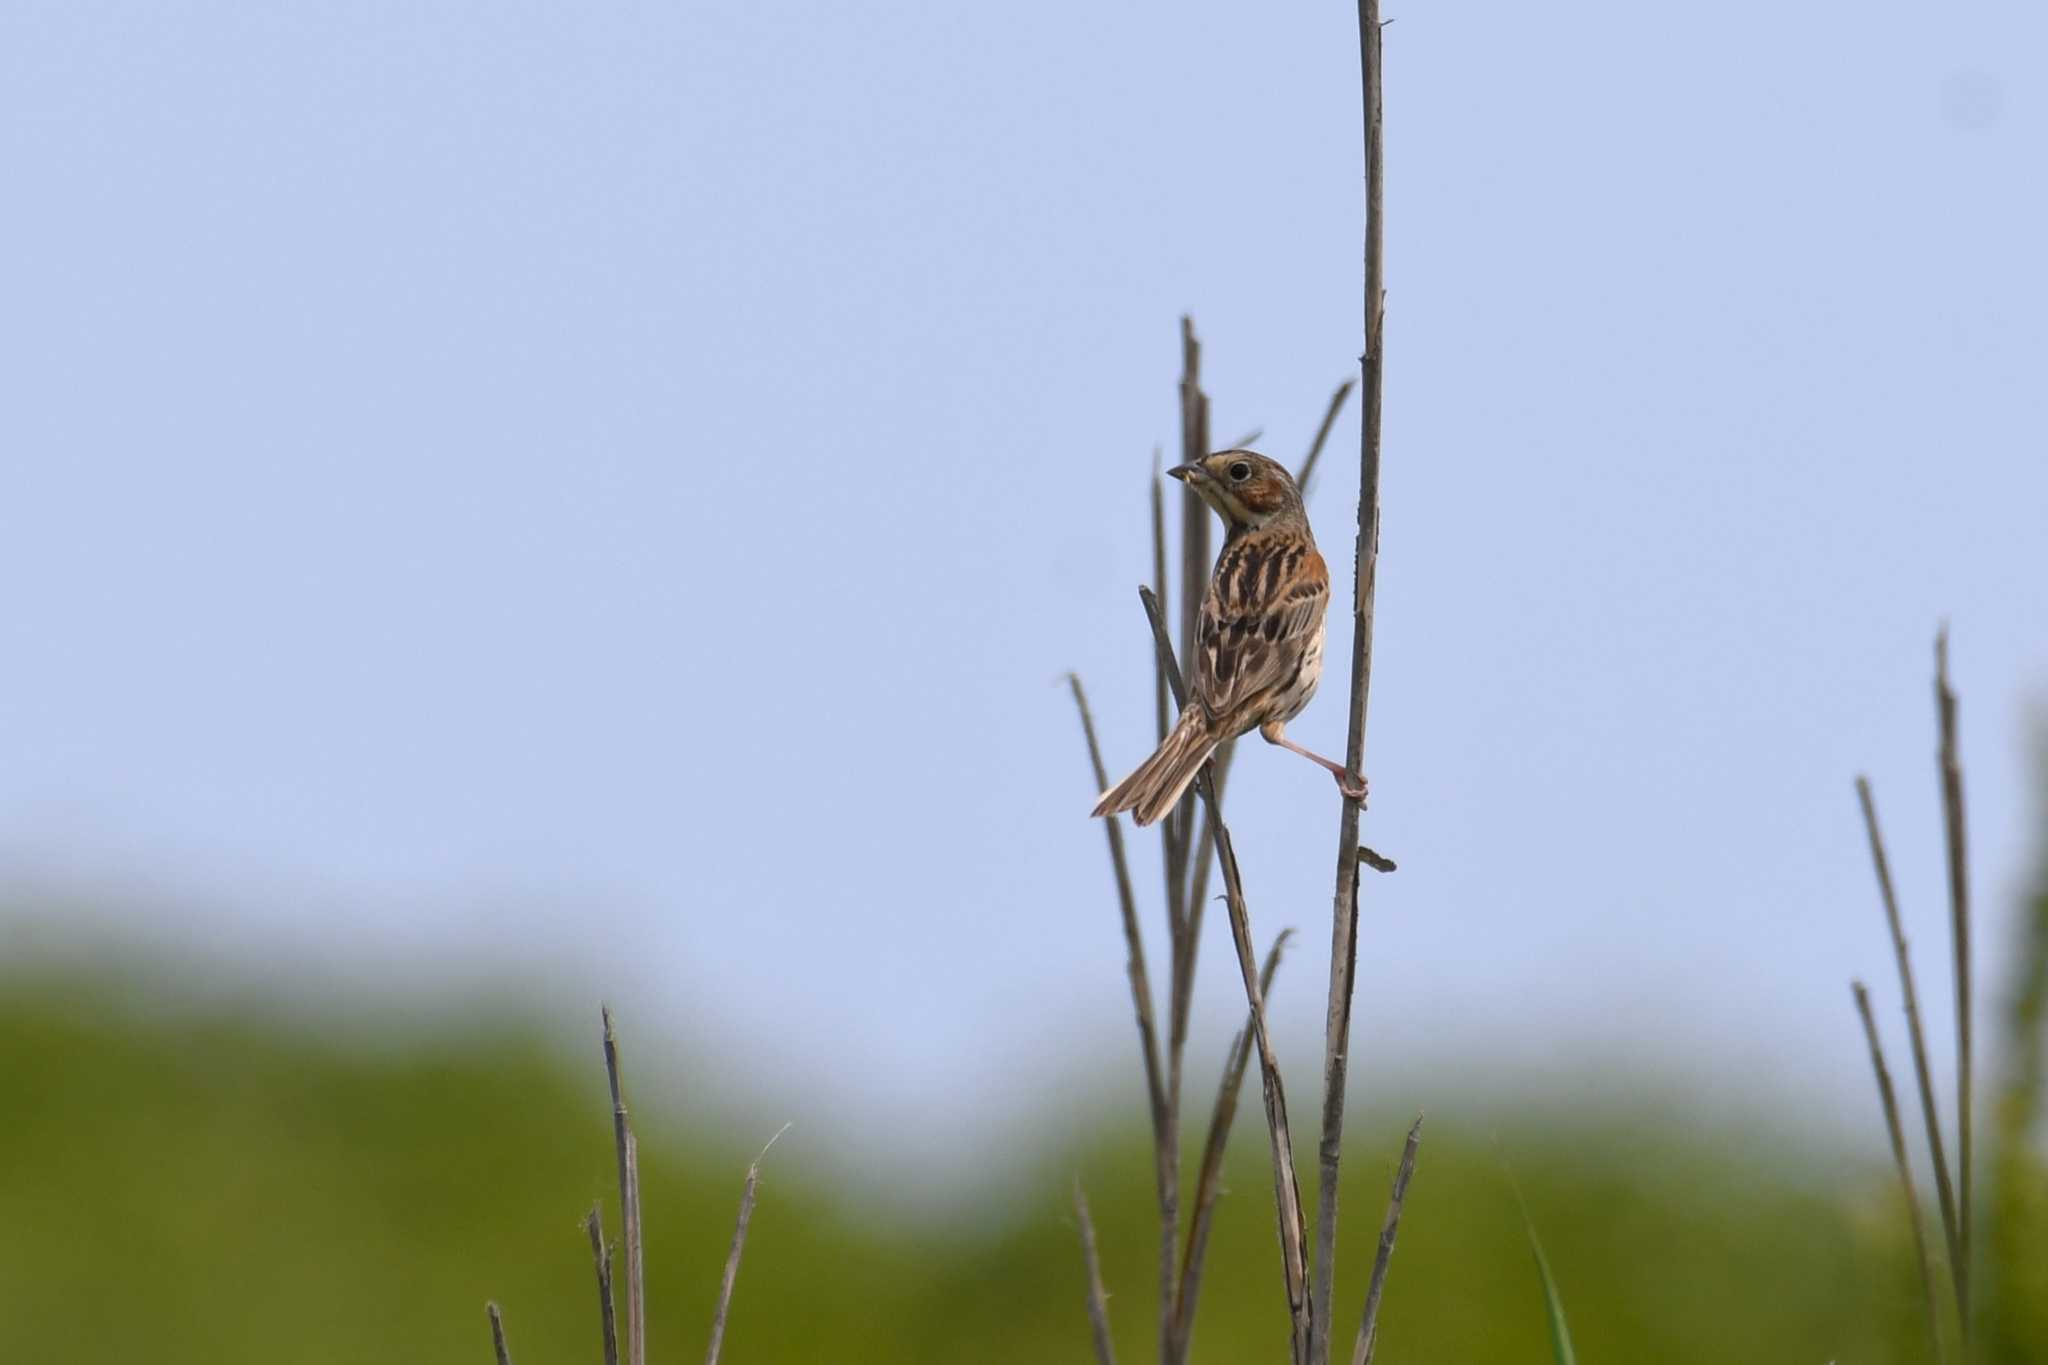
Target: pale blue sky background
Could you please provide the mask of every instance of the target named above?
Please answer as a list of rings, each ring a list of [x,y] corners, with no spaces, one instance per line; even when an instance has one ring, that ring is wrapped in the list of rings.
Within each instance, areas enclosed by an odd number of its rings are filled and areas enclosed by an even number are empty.
[[[1206,341],[1218,439],[1257,425],[1291,462],[1358,351],[1360,167],[1354,15],[1348,6],[162,3],[15,0],[0,10],[0,874],[13,907],[88,929],[186,950],[296,994],[316,982],[366,1002],[509,968],[542,1000],[620,999],[653,1052],[719,1052],[748,1124],[808,1117],[843,1151],[884,1162],[895,1118],[956,1143],[1083,1084],[1135,1084],[1120,955],[1100,830],[1061,671],[1083,670],[1119,769],[1146,749],[1143,485],[1153,443],[1174,440],[1177,315],[1191,310]],[[2047,17],[2033,4],[1793,4],[1734,18],[1668,6],[1467,4],[1388,9],[1389,297],[1384,548],[1367,840],[1403,863],[1369,888],[1360,977],[1358,1093],[1391,1112],[1412,1102],[1419,1067],[1476,1056],[1538,1079],[1597,1058],[1674,1059],[1714,1103],[1758,1082],[1875,1131],[1844,979],[1890,980],[1849,779],[1876,777],[1936,1019],[1946,1019],[1928,641],[1953,617],[1990,987],[2032,820],[2026,716],[2048,685]],[[1255,745],[1232,783],[1257,928],[1306,931],[1275,1006],[1307,1087],[1320,1015],[1336,799],[1310,767]],[[1333,564],[1350,564],[1356,410],[1341,424],[1312,509]],[[1206,947],[1201,1047],[1219,1047],[1239,1001],[1219,916]],[[1294,729],[1325,751],[1341,748],[1342,677]]]

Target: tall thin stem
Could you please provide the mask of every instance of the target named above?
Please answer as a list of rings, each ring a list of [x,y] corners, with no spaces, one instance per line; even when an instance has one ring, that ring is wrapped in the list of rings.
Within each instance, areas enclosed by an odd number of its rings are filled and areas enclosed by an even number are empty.
[[[1170,1365],[1185,1361],[1190,1347],[1194,1311],[1199,1296],[1214,1208],[1221,1191],[1222,1166],[1251,1049],[1252,1024],[1250,1020],[1233,1038],[1217,1093],[1198,1177],[1195,1202],[1176,1296],[1178,1307]],[[1283,929],[1269,949],[1260,976],[1262,998],[1270,996],[1280,957],[1292,931]]]
[[[1088,1293],[1087,1303],[1095,1352],[1099,1365],[1115,1365],[1115,1357],[1110,1335],[1106,1292],[1102,1281],[1095,1231],[1083,1188],[1077,1177],[1073,1186],[1073,1200],[1082,1246]]]
[[[1369,1365],[1376,1347],[1378,1314],[1408,1186],[1413,1174],[1423,1120],[1419,1114],[1408,1134],[1394,1180],[1368,1288],[1366,1299],[1352,1357],[1353,1365]]]
[[[1359,0],[1358,9],[1365,153],[1364,346],[1361,356],[1360,492],[1354,565],[1353,630],[1346,766],[1352,773],[1363,773],[1380,519],[1379,481],[1383,375],[1384,265],[1382,82],[1382,29],[1378,0]],[[1314,1269],[1311,1365],[1327,1365],[1330,1349],[1348,1047],[1355,976],[1360,802],[1345,796],[1342,801],[1332,909],[1332,926]]]
[[[1260,1061],[1273,1168],[1285,1291],[1289,1306],[1291,1358],[1299,1365],[1308,1360],[1312,1318],[1306,1254],[1307,1234],[1295,1168],[1283,1083],[1267,1024],[1258,962],[1252,945],[1248,908],[1228,829],[1222,820],[1208,764],[1197,775],[1196,788],[1203,805],[1225,891],[1226,906],[1250,1013],[1254,1041]],[[1178,704],[1185,699],[1183,677],[1174,656],[1164,614],[1148,588],[1138,590],[1155,637],[1155,645]]]
[[[733,1235],[723,1272],[707,1350],[706,1365],[718,1365],[736,1279],[759,1187],[761,1161],[790,1125],[786,1123],[768,1142],[747,1169]]]
[[[1969,1348],[1972,1325],[1971,1269],[1973,1190],[1973,1117],[1972,982],[1967,830],[1957,735],[1957,699],[1948,674],[1948,634],[1945,624],[1937,634],[1935,686],[1940,736],[1939,760],[1951,911],[1958,1078],[1958,1231],[1953,1268],[1964,1347]]]
[[[1127,972],[1139,1036],[1154,1144],[1155,1193],[1161,1224],[1159,1263],[1161,1351],[1164,1359],[1176,1320],[1174,1258],[1179,1238],[1178,1107],[1177,1085],[1170,1089],[1163,1077],[1157,1027],[1143,942],[1121,825],[1116,815],[1103,820],[1117,887],[1120,916],[1126,942]],[[1085,691],[1077,674],[1067,675],[1080,717],[1098,792],[1109,784]],[[1178,964],[1180,932],[1175,927],[1170,934],[1173,961]],[[1177,995],[1169,1005],[1178,1006]]]
[[[601,1207],[594,1204],[586,1218],[586,1231],[593,1253],[602,1325],[602,1345],[604,1365],[619,1365],[619,1357],[610,1255],[603,1231]]]
[[[644,1276],[637,1141],[631,1127],[629,1113],[623,1097],[620,1058],[610,1009],[601,1008],[604,1053],[613,1114],[626,1274],[626,1365],[646,1365]]]
[[[1942,1134],[1909,953],[1869,781],[1859,775],[1856,784],[1900,978],[1910,1045],[1952,1276],[1961,1260],[1955,1197]],[[1960,1280],[1954,1282],[1959,1310],[1962,1304]]]
[[[1884,1059],[1866,987],[1861,981],[1852,981],[1852,991],[1869,1047],[1889,1139],[1907,1207],[1921,1281],[1931,1343],[1936,1361],[1947,1360],[1939,1325],[1939,1306],[1935,1291],[1932,1263],[1892,1081]]]
[[[504,1332],[501,1311],[496,1302],[489,1302],[487,1306],[487,1314],[492,1334],[494,1353],[498,1365],[512,1365]]]

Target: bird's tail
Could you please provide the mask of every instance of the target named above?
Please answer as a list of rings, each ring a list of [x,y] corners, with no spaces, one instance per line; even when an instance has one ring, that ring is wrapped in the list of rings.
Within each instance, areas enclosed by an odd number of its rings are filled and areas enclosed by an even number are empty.
[[[1104,793],[1092,814],[1097,817],[1131,811],[1138,826],[1150,825],[1173,808],[1218,745],[1218,739],[1212,732],[1206,715],[1198,705],[1184,710],[1175,726],[1156,751],[1124,780]]]

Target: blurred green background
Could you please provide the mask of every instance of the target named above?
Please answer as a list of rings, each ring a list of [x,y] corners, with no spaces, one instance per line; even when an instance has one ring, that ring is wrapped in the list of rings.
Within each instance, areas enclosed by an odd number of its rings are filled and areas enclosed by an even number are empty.
[[[353,1027],[152,982],[148,974],[42,968],[0,976],[0,1361],[486,1361],[485,1300],[503,1304],[515,1361],[596,1360],[596,1293],[579,1217],[600,1198],[616,1231],[609,1113],[596,1036],[556,1037],[554,1024],[483,1008],[447,1030]],[[1548,1360],[1541,1292],[1503,1168],[1512,1165],[1557,1276],[1582,1361],[1916,1361],[1927,1357],[1900,1196],[1882,1159],[1791,1133],[1769,1115],[1503,1101],[1476,1072],[1429,1120],[1389,1287],[1379,1359],[1389,1361]],[[1078,1174],[1093,1201],[1121,1359],[1151,1354],[1155,1227],[1132,1061],[1132,1108],[1095,1116],[1092,1143],[1044,1152],[1031,1171],[908,1213],[888,1189],[854,1187],[802,1153],[830,1135],[805,1133],[770,1155],[729,1327],[728,1361],[1032,1361],[1088,1359],[1083,1276],[1067,1191]],[[2023,942],[1998,952],[1999,1079],[1988,1136],[1986,1358],[2048,1360],[2038,1126],[2042,965],[2048,958],[2048,885],[2021,919]],[[750,1148],[655,1095],[640,1102],[653,1360],[700,1355]],[[1284,1352],[1277,1253],[1254,1077],[1242,1111],[1195,1338],[1198,1360],[1276,1359]],[[1364,1109],[1353,1117],[1340,1314],[1353,1324],[1405,1117]],[[628,1095],[639,1057],[626,1020]]]

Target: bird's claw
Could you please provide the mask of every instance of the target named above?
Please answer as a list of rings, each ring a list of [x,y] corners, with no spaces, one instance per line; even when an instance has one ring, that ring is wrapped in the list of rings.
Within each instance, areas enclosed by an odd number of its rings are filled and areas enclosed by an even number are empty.
[[[1363,807],[1368,795],[1368,784],[1364,777],[1347,772],[1340,772],[1333,774],[1341,793],[1348,799],[1358,801]]]

